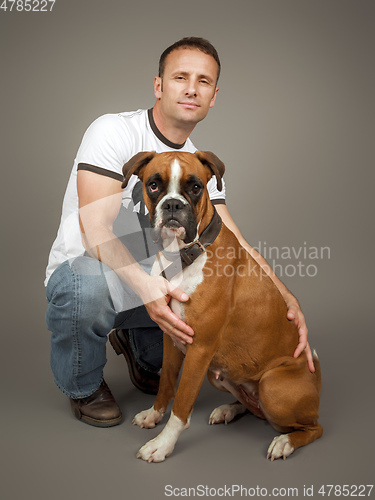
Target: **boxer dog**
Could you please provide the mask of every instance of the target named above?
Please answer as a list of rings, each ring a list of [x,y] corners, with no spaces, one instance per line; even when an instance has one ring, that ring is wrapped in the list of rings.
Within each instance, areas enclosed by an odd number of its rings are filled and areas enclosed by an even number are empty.
[[[237,399],[236,403],[219,407],[211,413],[209,424],[229,422],[236,416],[248,410],[258,417],[266,420],[281,434],[274,438],[268,449],[267,458],[273,460],[287,457],[298,448],[312,442],[322,435],[322,428],[318,422],[318,414],[321,380],[319,359],[314,351],[315,374],[309,371],[305,353],[295,359],[293,355],[299,339],[297,328],[294,323],[288,320],[286,303],[276,286],[240,244],[232,232],[224,225],[210,201],[206,187],[208,180],[215,174],[218,188],[222,190],[223,163],[212,153],[198,151],[194,154],[175,152],[161,153],[149,152],[139,153],[123,166],[124,188],[133,173],[143,181],[143,197],[149,213],[154,238],[160,241],[162,250],[155,261],[152,274],[161,274],[189,295],[190,300],[184,303],[171,299],[170,308],[195,331],[193,343],[185,346],[164,333],[164,351],[159,390],[153,406],[135,416],[133,423],[143,428],[152,428],[161,421],[170,401],[175,398],[170,417],[162,432],[139,450],[137,457],[149,462],[161,462],[172,453],[180,433],[189,427],[192,410],[206,373],[214,388],[232,393]],[[184,359],[184,364],[178,389],[177,380]],[[176,252],[173,248],[173,241],[178,247]]]

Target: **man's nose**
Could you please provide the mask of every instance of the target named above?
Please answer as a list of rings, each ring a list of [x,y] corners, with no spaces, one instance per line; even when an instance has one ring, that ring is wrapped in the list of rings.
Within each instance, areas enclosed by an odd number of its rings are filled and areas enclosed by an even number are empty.
[[[187,88],[184,95],[189,96],[187,95],[196,97],[195,96],[197,95],[197,85],[195,81],[189,79]]]

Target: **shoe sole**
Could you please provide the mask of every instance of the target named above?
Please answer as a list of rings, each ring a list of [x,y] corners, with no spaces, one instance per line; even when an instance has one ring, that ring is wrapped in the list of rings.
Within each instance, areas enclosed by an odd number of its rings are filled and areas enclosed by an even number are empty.
[[[131,381],[136,388],[147,394],[156,395],[158,391],[153,391],[140,385],[136,379],[133,369],[132,363],[126,351],[123,346],[121,341],[118,337],[116,331],[112,331],[109,335],[109,340],[111,344],[117,355],[123,355],[127,363],[129,374]]]
[[[94,419],[82,414],[77,408],[72,408],[73,415],[77,418],[76,419],[81,421],[92,426],[104,428],[111,427],[118,425],[121,423],[123,418],[122,415],[114,419],[108,420],[104,420],[106,421]]]

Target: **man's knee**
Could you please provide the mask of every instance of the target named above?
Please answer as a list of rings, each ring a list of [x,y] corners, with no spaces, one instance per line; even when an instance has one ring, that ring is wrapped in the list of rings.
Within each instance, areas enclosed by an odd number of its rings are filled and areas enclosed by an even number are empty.
[[[109,294],[108,286],[105,276],[105,270],[102,263],[90,257],[83,256],[68,260],[63,263],[54,271],[49,280],[46,291],[48,301],[55,299],[57,295],[70,294],[85,294],[93,296],[91,297],[101,296]]]

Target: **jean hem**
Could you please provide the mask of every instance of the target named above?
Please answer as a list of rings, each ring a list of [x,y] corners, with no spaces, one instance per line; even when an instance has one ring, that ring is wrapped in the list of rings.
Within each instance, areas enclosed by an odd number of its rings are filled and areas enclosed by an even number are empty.
[[[137,359],[137,362],[144,370],[153,374],[159,374],[159,373],[161,369],[160,367],[159,369],[155,367],[152,369],[151,369],[149,364],[148,366],[141,360]]]
[[[82,393],[82,395],[79,395],[73,394],[65,389],[58,383],[56,379],[54,379],[54,381],[57,386],[62,393],[71,399],[83,399],[90,396],[96,392],[99,388],[103,381],[103,377],[101,377],[101,379],[99,383],[94,390],[89,391],[86,393]]]
[[[128,328],[129,335],[130,347],[132,351],[137,363],[145,370],[153,374],[157,374],[161,371],[161,366],[158,368],[150,363],[141,359],[142,355],[153,350],[153,349],[159,345],[162,345],[162,340],[161,342],[157,342],[141,350],[137,350],[134,339],[133,328]]]

